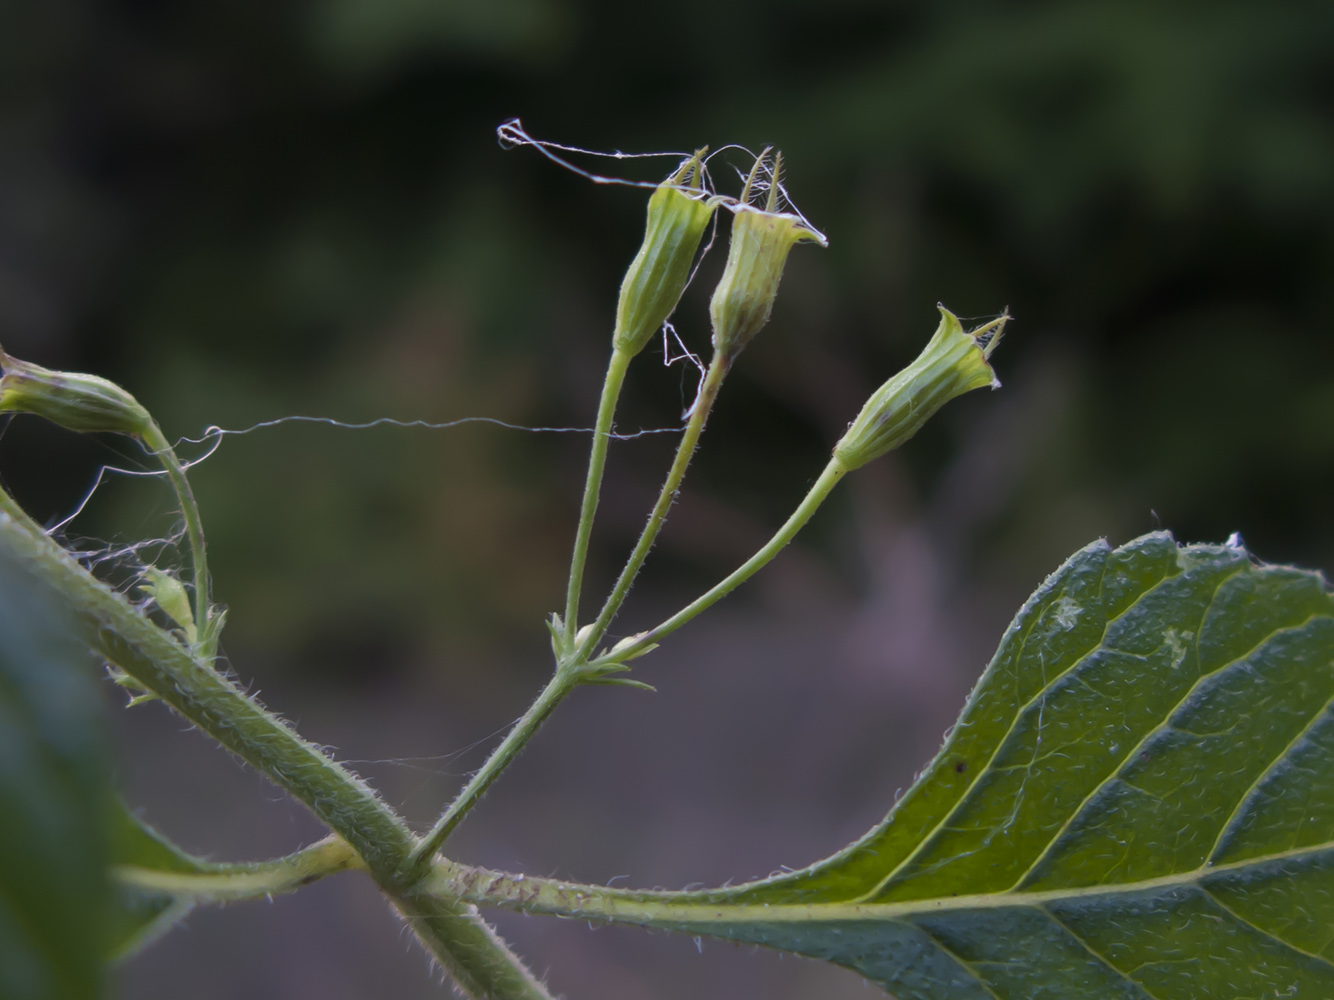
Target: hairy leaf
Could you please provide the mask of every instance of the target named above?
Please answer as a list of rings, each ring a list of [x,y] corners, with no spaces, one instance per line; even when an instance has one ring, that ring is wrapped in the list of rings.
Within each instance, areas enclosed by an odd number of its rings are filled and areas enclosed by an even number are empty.
[[[901,1000],[1180,1000],[1334,996],[1334,596],[1318,573],[1255,563],[1240,545],[1179,547],[1170,535],[1157,532],[1114,550],[1101,541],[1079,552],[1049,578],[1018,614],[939,754],[881,825],[840,853],[803,871],[735,888],[692,893],[638,893],[524,880],[459,868],[439,874],[474,898],[756,943],[845,965],[880,983]]]

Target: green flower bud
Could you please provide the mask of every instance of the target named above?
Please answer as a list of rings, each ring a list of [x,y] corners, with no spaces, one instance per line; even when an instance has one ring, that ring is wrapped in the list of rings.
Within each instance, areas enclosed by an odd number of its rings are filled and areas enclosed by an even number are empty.
[[[828,243],[822,235],[809,227],[799,215],[777,211],[782,158],[781,153],[775,156],[767,203],[763,210],[750,204],[750,192],[767,158],[768,148],[759,155],[743,190],[741,200],[735,207],[727,262],[710,304],[714,348],[730,362],[768,322],[789,251],[798,242],[813,241],[824,247]]]
[[[689,279],[695,254],[716,208],[716,200],[706,197],[701,158],[708,147],[698,151],[670,177],[657,187],[649,199],[645,237],[641,247],[628,269],[621,285],[613,343],[615,349],[633,355],[639,353],[675,309]]]
[[[36,414],[70,430],[82,433],[97,432],[113,432],[139,437],[151,426],[151,416],[128,392],[108,380],[88,374],[59,372],[13,358],[0,349],[0,367],[4,368],[0,382],[0,412],[23,412]]]
[[[957,317],[943,307],[939,307],[942,319],[932,339],[916,360],[889,380],[872,395],[834,449],[834,456],[849,470],[856,469],[906,442],[950,399],[983,386],[999,387],[999,383],[987,359],[998,344],[1009,316],[1005,315],[971,332],[964,331]]]

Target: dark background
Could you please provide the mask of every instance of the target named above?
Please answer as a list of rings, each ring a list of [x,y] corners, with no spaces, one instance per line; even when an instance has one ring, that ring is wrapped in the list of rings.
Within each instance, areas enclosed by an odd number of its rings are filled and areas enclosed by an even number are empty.
[[[643,191],[592,186],[526,150],[500,150],[492,130],[515,114],[538,136],[590,148],[640,150],[779,144],[792,196],[832,244],[794,249],[774,319],[729,380],[680,503],[617,630],[648,626],[734,567],[783,520],[868,392],[918,351],[934,327],[936,301],[980,321],[1008,306],[1017,319],[994,360],[1006,388],[958,401],[905,449],[856,474],[791,550],[748,587],[636,668],[660,692],[578,691],[450,844],[454,857],[528,873],[668,886],[754,877],[830,853],[875,822],[934,749],[1015,608],[1068,553],[1099,535],[1118,543],[1162,525],[1184,540],[1219,540],[1238,530],[1260,558],[1334,568],[1334,346],[1334,6],[1324,2],[751,2],[651,5],[561,0],[382,0],[49,3],[0,7],[0,343],[23,359],[106,374],[138,394],[173,438],[290,414],[444,420],[478,414],[530,425],[588,426],[595,407],[620,277],[642,234]],[[588,438],[494,429],[356,431],[292,424],[230,439],[195,472],[219,599],[232,608],[224,645],[239,676],[425,824],[550,670],[543,615],[560,605]],[[365,882],[344,875],[286,899],[199,915],[120,971],[125,997],[426,997],[445,993]],[[502,930],[569,997],[860,997],[868,990],[843,971],[725,945],[501,915]],[[279,854],[315,837],[314,822],[155,706],[120,713],[122,784],[149,818],[192,850],[221,858]],[[122,448],[17,419],[0,436],[0,476],[38,517],[55,523],[75,508],[100,464],[139,461]],[[614,445],[586,594],[598,600],[639,528],[674,442],[653,437]],[[114,479],[64,532],[86,550],[171,532],[171,500],[158,481]],[[650,348],[631,372],[620,428],[671,425],[694,384]],[[707,296],[723,260],[721,239],[675,317],[687,344],[707,347]],[[588,161],[587,166],[657,181],[674,161]]]

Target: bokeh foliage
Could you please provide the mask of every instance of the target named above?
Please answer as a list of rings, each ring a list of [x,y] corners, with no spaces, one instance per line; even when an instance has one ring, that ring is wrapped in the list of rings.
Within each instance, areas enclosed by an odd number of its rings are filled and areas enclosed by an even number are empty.
[[[720,409],[694,482],[702,496],[761,521],[782,515],[870,390],[926,341],[937,298],[964,315],[992,316],[1007,304],[1019,320],[996,363],[1017,396],[1056,391],[1055,401],[1011,427],[1022,437],[1006,487],[962,545],[963,564],[1028,584],[1069,550],[1100,533],[1123,539],[1161,522],[1187,540],[1237,531],[1265,558],[1334,565],[1334,528],[1324,513],[1334,480],[1334,350],[1327,335],[1334,268],[1334,12],[1327,3],[875,2],[683,4],[664,10],[613,2],[412,0],[157,3],[66,1],[6,7],[0,32],[4,91],[0,129],[0,339],[12,352],[50,365],[93,369],[125,382],[175,435],[295,413],[442,419],[480,413],[533,424],[588,424],[622,270],[638,242],[643,195],[594,187],[525,152],[501,152],[490,130],[515,113],[537,134],[594,148],[652,149],[773,142],[785,149],[793,195],[833,244],[795,257],[772,328],[749,353]],[[235,607],[229,640],[328,668],[411,661],[414,649],[475,648],[524,624],[519,650],[542,654],[536,616],[554,607],[577,494],[582,438],[537,438],[491,429],[348,432],[291,426],[229,441],[196,475],[222,599]],[[103,453],[16,425],[2,444],[9,479],[41,517],[70,510]],[[987,401],[962,406],[897,466],[920,498],[944,477],[950,455],[988,419]],[[623,427],[671,423],[681,409],[683,377],[647,366],[633,375]],[[114,487],[76,528],[100,537],[162,528],[139,515],[146,489]],[[662,450],[652,441],[618,449],[609,502],[635,501],[653,487]],[[659,568],[706,582],[743,555],[667,535]],[[609,511],[594,569],[609,574],[638,517],[638,503]],[[703,304],[717,261],[683,303],[678,329],[698,349],[707,338]],[[854,579],[857,566],[826,524],[827,553]]]

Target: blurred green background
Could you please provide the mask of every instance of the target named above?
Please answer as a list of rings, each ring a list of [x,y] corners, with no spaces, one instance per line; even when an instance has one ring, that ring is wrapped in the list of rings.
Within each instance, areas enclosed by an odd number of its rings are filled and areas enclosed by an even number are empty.
[[[639,668],[662,693],[582,692],[458,836],[458,856],[503,867],[662,885],[749,877],[826,854],[872,823],[933,750],[1015,607],[1065,555],[1099,535],[1119,542],[1162,525],[1184,540],[1220,540],[1238,530],[1258,557],[1334,569],[1334,345],[1334,6],[1324,2],[733,1],[663,7],[587,0],[364,0],[145,2],[54,0],[0,8],[0,342],[17,357],[112,376],[148,403],[172,438],[293,414],[443,420],[478,414],[536,426],[588,426],[595,408],[620,278],[642,235],[644,191],[594,186],[525,150],[502,151],[492,130],[514,114],[537,136],[594,149],[650,150],[775,143],[785,152],[791,195],[832,244],[795,249],[773,321],[730,378],[681,501],[618,628],[647,626],[729,570],[782,522],[869,391],[917,352],[934,327],[936,301],[977,320],[1009,307],[1017,319],[994,360],[1006,388],[956,402],[910,446],[854,477],[798,544],[750,587]],[[442,431],[285,426],[227,440],[195,473],[234,668],[426,822],[486,745],[457,754],[516,716],[549,669],[543,615],[560,605],[588,438],[474,426]],[[179,995],[180,976],[209,971],[195,996],[438,995],[366,891],[348,881],[263,908],[202,915],[120,973],[126,996]],[[569,996],[861,996],[861,985],[841,972],[726,948],[503,917],[502,927]],[[310,823],[151,707],[121,718],[123,785],[185,847],[220,857],[288,849],[314,833]],[[75,508],[100,464],[135,457],[17,420],[0,437],[0,475],[39,518],[56,522]],[[614,446],[586,592],[599,597],[638,530],[673,443],[653,437]],[[171,530],[170,505],[159,483],[116,479],[65,529],[72,539],[126,542]],[[694,384],[649,349],[631,373],[620,428],[672,425]],[[675,317],[687,345],[707,348],[707,294],[722,264],[721,238]],[[585,163],[656,181],[674,164],[666,160]]]

